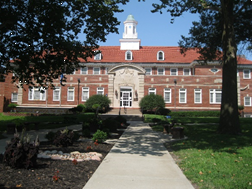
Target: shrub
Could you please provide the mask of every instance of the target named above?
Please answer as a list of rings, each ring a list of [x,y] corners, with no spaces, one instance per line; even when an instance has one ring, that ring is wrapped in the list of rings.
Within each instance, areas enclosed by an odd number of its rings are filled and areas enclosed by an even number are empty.
[[[113,118],[108,118],[104,120],[103,123],[103,128],[102,126],[103,130],[104,130],[108,129],[110,132],[114,132],[117,131],[118,126],[120,126],[120,122],[119,122]]]
[[[114,118],[114,119],[120,123],[126,124],[127,123],[127,119],[124,117],[120,115]]]
[[[90,110],[92,110],[93,105],[98,104],[99,104],[100,108],[100,111],[106,112],[109,108],[110,103],[111,103],[110,99],[106,96],[102,95],[94,95],[92,96],[87,100],[85,104],[87,109]]]
[[[22,134],[20,138],[18,133],[14,134],[14,138],[12,138],[10,143],[7,144],[5,153],[4,154],[3,162],[7,165],[8,165],[14,168],[24,168],[28,169],[29,168],[36,167],[37,163],[36,161],[37,159],[37,155],[39,151],[39,141],[38,136],[32,145],[30,142],[30,138],[28,135],[24,138],[24,132],[22,132]]]
[[[90,123],[87,122],[83,122],[82,127],[82,135],[85,137],[90,137]]]
[[[61,146],[65,147],[73,145],[73,142],[79,138],[77,137],[79,137],[77,133],[76,133],[71,130],[69,130],[66,128],[67,129],[57,131],[55,134],[53,141],[53,144],[57,146]]]
[[[168,115],[171,111],[171,110],[164,108],[159,108],[156,112],[157,114],[162,115]]]
[[[7,107],[12,108],[16,108],[18,105],[14,103],[11,103],[7,105],[9,106]]]
[[[141,100],[139,104],[139,105],[141,109],[141,110],[145,111],[149,111],[153,112],[159,110],[157,109],[163,108],[165,107],[165,103],[163,97],[161,95],[157,95],[152,94],[145,96],[141,99]]]
[[[80,112],[85,112],[86,108],[87,107],[83,104],[79,104],[77,107],[77,111]]]
[[[173,116],[176,117],[219,117],[220,115],[220,111],[177,111],[175,112],[171,112],[169,115],[173,117]]]
[[[48,132],[45,136],[45,137],[48,141],[53,142],[53,141],[55,137],[55,132],[49,131],[51,132]]]
[[[92,139],[94,142],[98,141],[96,142],[100,143],[104,142],[107,138],[107,133],[103,131],[99,130],[97,130],[96,134],[95,132]]]

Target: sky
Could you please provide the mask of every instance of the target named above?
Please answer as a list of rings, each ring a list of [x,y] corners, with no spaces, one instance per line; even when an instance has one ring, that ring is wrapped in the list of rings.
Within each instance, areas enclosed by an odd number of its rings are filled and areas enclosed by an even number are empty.
[[[124,12],[115,14],[115,15],[121,23],[118,27],[119,34],[108,34],[106,43],[99,43],[100,46],[120,46],[119,39],[122,39],[122,37],[124,30],[124,26],[123,22],[126,20],[128,15],[132,14],[138,23],[137,28],[138,37],[141,41],[141,46],[178,46],[178,43],[181,39],[181,35],[188,36],[189,30],[192,26],[192,21],[199,21],[199,15],[187,13],[175,19],[173,24],[170,23],[171,19],[170,15],[163,9],[163,14],[158,13],[151,13],[152,8],[153,10],[152,3],[154,2],[159,3],[159,0],[147,0],[139,2],[136,0],[130,0],[130,2],[125,5],[119,7],[124,10]],[[239,54],[244,54],[248,60],[252,60],[252,53],[247,52],[243,51],[242,53],[240,52]]]

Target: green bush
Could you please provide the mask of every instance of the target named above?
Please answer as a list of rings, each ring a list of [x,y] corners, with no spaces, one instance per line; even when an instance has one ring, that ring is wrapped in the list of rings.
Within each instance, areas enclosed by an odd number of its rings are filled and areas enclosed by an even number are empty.
[[[171,112],[169,115],[173,117],[219,117],[220,115],[220,111],[177,111],[175,112]]]
[[[151,112],[155,112],[159,110],[157,109],[163,108],[165,107],[165,103],[163,97],[161,95],[157,95],[151,94],[150,95],[144,96],[141,100],[139,104],[140,107],[143,112],[149,111]]]
[[[14,103],[11,103],[7,105],[9,106],[7,107],[12,108],[16,108],[18,105]]]
[[[107,138],[107,133],[103,131],[99,130],[97,130],[96,134],[95,132],[92,139],[95,143],[96,140],[98,143],[103,143]]]
[[[108,118],[104,120],[103,123],[103,127],[102,125],[103,130],[110,130],[108,131],[113,132],[117,131],[118,126],[120,126],[120,122],[119,122],[113,118]]]
[[[82,135],[85,137],[90,137],[90,123],[88,122],[83,122],[82,127]]]
[[[171,111],[171,110],[164,108],[159,108],[156,112],[157,114],[162,115],[169,115]]]
[[[87,109],[92,111],[93,109],[93,105],[98,104],[100,107],[100,111],[106,112],[107,111],[108,111],[110,103],[111,103],[110,99],[106,96],[102,95],[95,95],[91,96],[86,102],[85,105]]]
[[[85,112],[86,108],[87,107],[83,104],[79,104],[77,107],[77,110],[80,112]]]

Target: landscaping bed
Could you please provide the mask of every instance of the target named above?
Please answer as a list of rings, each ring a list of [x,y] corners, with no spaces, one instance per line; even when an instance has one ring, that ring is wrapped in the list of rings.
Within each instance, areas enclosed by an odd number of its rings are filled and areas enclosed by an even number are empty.
[[[39,150],[45,151],[48,150],[50,151],[53,150],[61,151],[65,153],[69,153],[74,151],[78,151],[83,153],[90,152],[90,148],[86,148],[91,146],[91,151],[93,151],[102,154],[101,161],[91,160],[79,162],[75,162],[70,160],[61,160],[43,159],[37,158],[37,164],[38,164],[36,168],[28,169],[14,169],[10,167],[3,164],[3,154],[0,155],[0,188],[35,188],[37,189],[42,188],[53,189],[57,188],[66,189],[66,188],[77,189],[83,188],[83,187],[91,177],[102,161],[109,152],[113,146],[113,144],[102,143],[96,144],[90,140],[86,140],[82,141],[74,142],[73,146],[63,147],[57,147],[48,142],[40,142]],[[123,132],[118,132],[117,138],[119,138]]]

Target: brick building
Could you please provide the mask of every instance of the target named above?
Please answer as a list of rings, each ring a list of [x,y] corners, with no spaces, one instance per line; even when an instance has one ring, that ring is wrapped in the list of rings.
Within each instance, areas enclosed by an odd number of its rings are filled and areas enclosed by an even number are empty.
[[[21,107],[38,107],[46,109],[55,108],[61,109],[74,107],[86,101],[91,96],[95,94],[107,95],[111,100],[111,107],[116,108],[124,107],[131,108],[139,108],[139,102],[143,96],[153,93],[164,96],[166,107],[173,110],[219,110],[221,102],[222,74],[222,68],[219,62],[210,62],[206,65],[202,65],[197,59],[199,55],[193,50],[188,51],[186,56],[180,54],[180,47],[152,46],[141,46],[141,41],[137,36],[137,22],[131,14],[124,23],[124,28],[123,39],[120,40],[120,46],[102,46],[98,49],[100,53],[86,61],[80,59],[80,67],[75,72],[70,75],[66,75],[68,81],[61,87],[59,79],[54,81],[55,89],[49,89],[41,93],[38,88],[28,89],[28,87],[21,88],[17,88],[18,83],[11,83],[11,73],[6,77],[5,82],[0,82],[0,111],[6,111],[7,105],[11,102],[15,102]],[[252,92],[250,92],[252,62],[240,56],[238,59],[237,78],[238,84],[238,101],[239,105],[244,105],[244,112],[248,113],[252,113]]]

